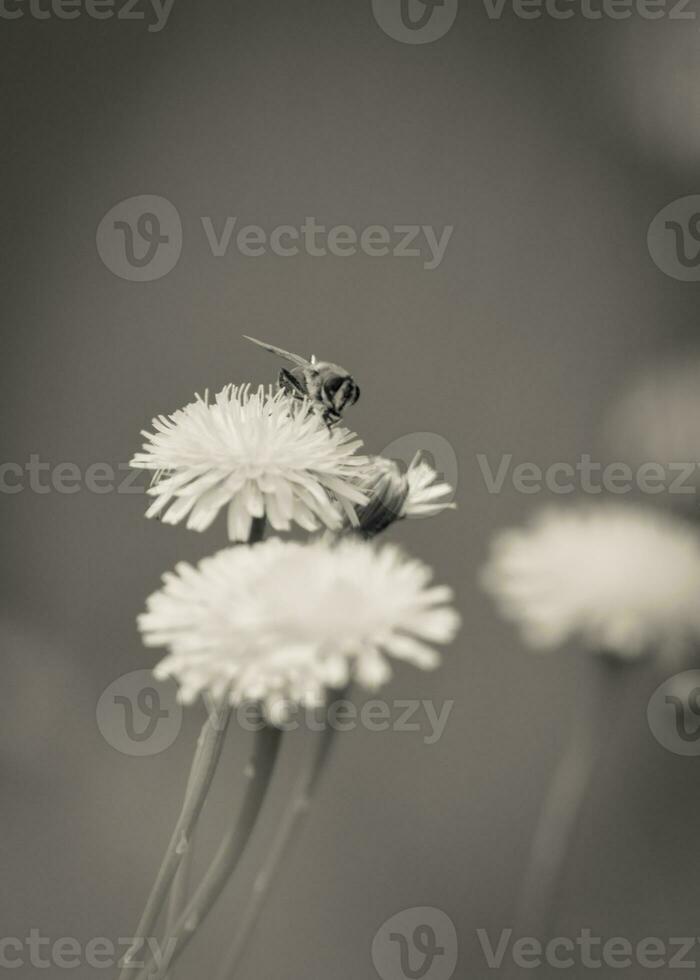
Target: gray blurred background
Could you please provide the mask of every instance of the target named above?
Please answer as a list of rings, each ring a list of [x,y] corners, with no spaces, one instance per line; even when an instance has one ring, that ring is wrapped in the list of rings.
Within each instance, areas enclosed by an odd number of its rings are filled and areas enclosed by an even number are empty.
[[[150,9],[143,20],[49,19],[2,19],[4,208],[0,237],[3,270],[3,459],[24,465],[33,453],[49,464],[125,464],[152,417],[229,382],[273,380],[276,364],[240,338],[245,333],[345,364],[362,385],[362,399],[347,418],[372,452],[416,431],[439,434],[458,457],[458,511],[389,531],[456,589],[465,627],[434,675],[399,668],[386,696],[455,699],[443,738],[427,746],[421,733],[357,731],[342,738],[310,819],[278,879],[240,977],[370,979],[372,938],[386,918],[413,906],[437,906],[454,921],[459,939],[458,977],[489,976],[474,930],[512,927],[514,898],[542,794],[585,686],[587,664],[572,654],[535,659],[479,592],[476,577],[494,530],[525,519],[546,494],[488,493],[476,454],[547,463],[596,452],[600,421],[629,373],[694,339],[698,286],[663,275],[646,251],[647,226],[664,204],[697,190],[700,137],[697,115],[700,68],[697,25],[684,19],[519,19],[510,8],[492,20],[481,3],[461,1],[454,26],[435,43],[403,44],[380,29],[368,0],[270,0],[199,3],[176,0],[164,29],[149,33]],[[131,936],[174,820],[202,711],[190,710],[174,743],[154,756],[129,757],[103,738],[96,723],[97,700],[112,680],[155,663],[136,633],[135,618],[163,571],[180,558],[195,560],[224,544],[221,520],[205,536],[144,520],[144,493],[25,490],[2,495],[4,573],[1,594],[5,705],[0,715],[3,798],[2,935],[90,938]],[[568,867],[553,932],[574,937],[584,925],[604,936],[686,936],[697,926],[698,762],[668,753],[652,739],[645,722],[646,699],[661,679],[650,669],[635,674],[619,738],[604,755]],[[430,271],[419,257],[337,257],[212,255],[201,222],[299,226],[307,214],[327,225],[454,225],[443,262]],[[138,194],[164,197],[180,212],[184,242],[177,266],[157,280],[142,283],[115,276],[97,254],[96,229],[111,207]],[[176,976],[210,976],[234,913],[224,900]],[[241,748],[233,738],[199,853],[203,862],[226,811],[226,766]],[[110,975],[82,964],[72,976]],[[46,976],[27,963],[14,976]]]

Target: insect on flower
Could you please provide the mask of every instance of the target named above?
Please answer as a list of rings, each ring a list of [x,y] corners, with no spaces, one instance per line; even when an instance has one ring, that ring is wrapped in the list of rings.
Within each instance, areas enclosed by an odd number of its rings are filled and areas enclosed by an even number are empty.
[[[340,421],[345,408],[356,403],[360,395],[359,387],[353,378],[343,367],[329,362],[319,361],[312,355],[310,360],[249,336],[244,335],[246,339],[292,363],[294,367],[290,369],[281,368],[277,384],[292,397],[302,398],[307,397],[320,412],[323,419],[329,428]]]

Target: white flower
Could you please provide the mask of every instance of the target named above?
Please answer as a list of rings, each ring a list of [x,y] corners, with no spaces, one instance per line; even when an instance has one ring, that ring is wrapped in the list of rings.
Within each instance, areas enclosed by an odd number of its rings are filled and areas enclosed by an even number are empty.
[[[388,656],[429,670],[437,665],[439,657],[430,644],[451,641],[459,624],[458,614],[447,604],[452,597],[450,588],[430,586],[431,570],[419,561],[409,559],[391,545],[379,549],[351,537],[333,545],[318,541],[302,544],[274,539],[248,547],[231,547],[201,561],[196,568],[182,562],[164,577],[164,586],[149,598],[146,611],[138,620],[147,646],[168,645],[170,653],[156,668],[157,677],[173,676],[180,686],[180,699],[187,704],[203,693],[218,698],[227,693],[232,704],[250,700],[262,701],[272,721],[281,718],[281,699],[308,706],[322,704],[325,687],[343,687],[352,676],[365,686],[375,687],[387,680],[391,673]]]
[[[366,469],[360,472],[360,486],[369,498],[369,502],[358,510],[359,530],[368,538],[375,536],[399,519],[433,516],[445,509],[454,508],[454,503],[439,499],[454,492],[448,483],[437,482],[437,473],[428,463],[421,460],[418,452],[404,475],[395,461],[379,456],[372,457]]]
[[[187,518],[187,528],[202,531],[209,527],[222,507],[228,506],[228,538],[237,541],[248,539],[253,518],[267,517],[274,530],[288,530],[293,521],[309,531],[318,529],[320,523],[336,530],[341,525],[343,510],[347,518],[357,524],[352,505],[366,502],[353,477],[367,459],[353,454],[363,444],[352,432],[342,428],[328,429],[309,401],[292,400],[285,392],[229,385],[216,395],[213,403],[200,398],[168,417],[160,416],[153,420],[154,433],[145,432],[144,451],[135,455],[130,465],[155,471],[155,480],[148,492],[156,498],[146,513],[147,518],[163,513],[163,522],[175,524]]]
[[[518,624],[526,642],[535,649],[550,649],[576,637],[595,652],[611,652],[629,658],[653,651],[677,658],[700,640],[700,541],[690,524],[641,507],[605,505],[598,508],[576,508],[568,511],[548,509],[536,517],[528,528],[502,532],[494,542],[491,558],[483,574],[483,584],[499,605],[503,614]]]
[[[437,473],[429,464],[421,459],[420,453],[417,453],[407,470],[408,493],[400,516],[411,518],[433,516],[446,509],[453,509],[456,505],[452,502],[439,499],[453,494],[453,488],[446,482],[437,481]]]

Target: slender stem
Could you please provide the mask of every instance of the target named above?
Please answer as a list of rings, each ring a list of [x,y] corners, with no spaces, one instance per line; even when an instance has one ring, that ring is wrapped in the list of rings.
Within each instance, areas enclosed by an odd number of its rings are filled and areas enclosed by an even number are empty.
[[[191,861],[193,854],[193,841],[182,861],[175,876],[170,894],[166,916],[166,935],[170,935],[174,926],[186,904],[191,872]]]
[[[165,934],[166,939],[174,934],[175,925],[187,902],[195,840],[192,835],[190,845],[183,857],[173,880],[169,895],[166,916]],[[192,791],[191,778],[187,786],[187,795]],[[171,980],[173,975],[169,974],[167,980]]]
[[[175,924],[186,904],[191,870],[191,862],[194,846],[194,840],[192,840],[178,868],[171,887],[166,915],[166,925],[165,932],[166,936],[171,935]]]
[[[253,753],[243,773],[248,782],[240,814],[225,834],[211,864],[202,881],[182,912],[168,941],[161,963],[151,973],[152,959],[146,962],[143,969],[138,975],[137,980],[162,980],[187,947],[190,941],[218,898],[238,863],[254,827],[268,788],[280,745],[281,730],[266,725],[255,737]]]
[[[165,937],[167,942],[168,938],[174,935],[177,922],[187,903],[191,873],[193,842],[178,869],[171,888],[166,915]],[[173,976],[172,968],[163,980],[172,980]]]
[[[171,887],[166,915],[166,936],[171,934],[172,929],[186,903],[195,841],[192,835],[190,845],[184,855],[178,868]],[[205,701],[206,706],[208,711],[217,710],[215,702]],[[187,785],[186,794],[190,794],[192,790],[192,779],[190,774]]]
[[[233,939],[216,980],[230,980],[246,950],[248,942],[265,902],[270,885],[294,835],[298,831],[309,808],[316,786],[321,775],[333,740],[334,730],[328,723],[322,732],[315,733],[310,737],[296,775],[289,802],[281,814],[271,840],[261,841],[260,849],[262,853],[258,870],[242,916],[235,929]]]
[[[544,942],[550,933],[552,915],[558,895],[567,857],[579,823],[581,812],[602,753],[608,751],[617,722],[622,713],[616,682],[627,679],[629,667],[608,656],[599,656],[594,665],[597,677],[596,689],[592,692],[593,704],[584,696],[579,703],[578,717],[574,723],[568,745],[557,764],[549,784],[533,836],[526,872],[519,893],[515,918],[515,935],[532,935]],[[612,717],[600,719],[595,712],[599,704],[608,712],[612,711]]]
[[[190,773],[183,806],[136,930],[134,944],[123,959],[119,980],[126,980],[133,975],[133,958],[139,955],[143,943],[153,936],[153,931],[180,863],[190,847],[191,839],[218,764],[231,711],[229,705],[220,705],[217,711],[211,711],[201,730]]]
[[[595,761],[595,739],[589,725],[580,721],[575,724],[568,745],[556,765],[548,786],[531,843],[527,868],[521,888],[515,919],[517,934],[525,933],[544,938],[548,935],[550,911],[554,904],[556,893],[570,841],[573,836],[583,802],[586,797]],[[524,924],[529,922],[536,927],[534,931]]]

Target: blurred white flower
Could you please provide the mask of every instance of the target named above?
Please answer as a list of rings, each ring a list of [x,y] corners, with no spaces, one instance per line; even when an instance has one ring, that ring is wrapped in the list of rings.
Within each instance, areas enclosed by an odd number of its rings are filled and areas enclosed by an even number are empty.
[[[404,475],[395,461],[379,456],[371,457],[368,465],[360,474],[360,486],[369,498],[368,503],[359,508],[357,513],[360,530],[366,537],[373,537],[399,519],[434,516],[445,509],[454,508],[454,503],[439,499],[454,493],[448,483],[437,482],[437,473],[428,463],[421,460],[418,452]]]
[[[222,507],[228,507],[228,536],[233,541],[247,540],[253,519],[266,516],[274,530],[288,530],[293,522],[312,532],[322,524],[335,530],[341,525],[343,511],[347,519],[356,524],[353,505],[366,503],[366,498],[356,485],[355,472],[366,463],[366,458],[354,454],[363,443],[346,428],[327,428],[309,402],[294,400],[282,391],[228,385],[216,395],[213,403],[200,398],[168,417],[160,416],[153,420],[154,433],[142,432],[147,441],[142,452],[135,455],[130,465],[155,471],[154,482],[148,492],[156,498],[145,514],[149,518],[162,513],[164,522],[175,524],[187,518],[187,528],[202,531],[209,527]]]
[[[219,698],[228,692],[231,703],[251,700],[262,701],[272,722],[283,717],[284,699],[307,706],[322,704],[325,687],[343,687],[353,676],[362,686],[377,687],[391,675],[388,656],[429,670],[438,664],[438,654],[430,644],[450,642],[458,629],[459,617],[449,605],[451,589],[429,585],[433,573],[424,563],[408,558],[391,545],[379,549],[352,537],[331,546],[321,541],[303,544],[273,539],[245,548],[229,548],[201,561],[196,568],[182,562],[164,576],[164,586],[147,600],[147,611],[139,617],[138,625],[148,646],[168,645],[171,653],[155,668],[157,677],[173,676],[180,686],[180,699],[187,704],[203,693]]]
[[[598,508],[552,509],[540,513],[527,528],[504,531],[495,538],[490,559],[482,574],[482,583],[498,604],[503,615],[518,625],[526,642],[535,649],[550,649],[576,637],[595,652],[608,652],[631,658],[653,651],[676,658],[700,641],[700,540],[690,525],[667,515],[639,507],[605,505]]]

